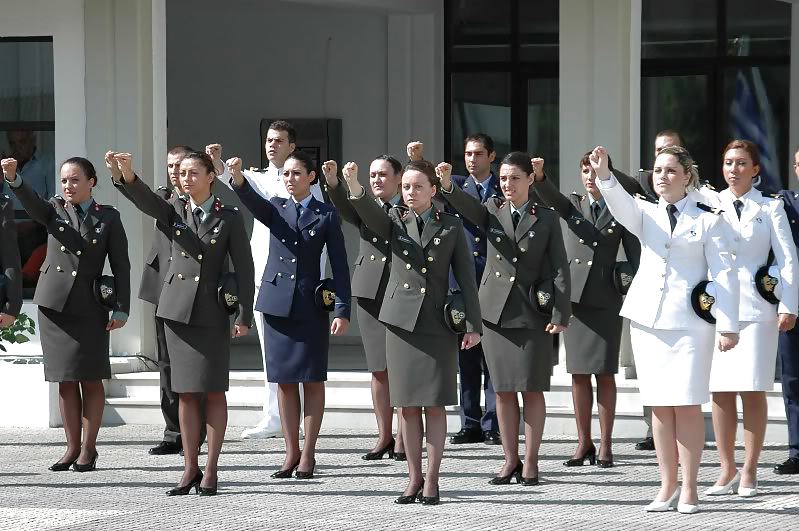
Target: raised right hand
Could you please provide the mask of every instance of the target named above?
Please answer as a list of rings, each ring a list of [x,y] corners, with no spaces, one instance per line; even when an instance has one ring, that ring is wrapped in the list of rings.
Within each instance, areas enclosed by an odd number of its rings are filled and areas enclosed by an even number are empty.
[[[122,175],[121,169],[118,162],[115,158],[117,152],[111,151],[107,151],[105,155],[105,163],[107,168],[110,172],[113,180],[117,182],[121,179]]]
[[[589,161],[596,174],[598,179],[602,180],[606,180],[610,178],[610,174],[607,149],[601,146],[596,146],[589,156]]]
[[[406,152],[410,161],[417,161],[422,160],[423,156],[423,143],[418,141],[413,141],[408,143],[406,148]]]
[[[452,165],[446,162],[441,162],[436,166],[435,171],[436,176],[440,179],[441,185],[442,190],[446,191],[450,191],[452,188],[452,182],[451,177],[452,169]]]
[[[227,160],[226,164],[230,173],[235,186],[238,187],[243,186],[245,178],[241,170],[242,166],[242,159],[238,157],[234,157]]]
[[[333,189],[338,184],[337,175],[338,168],[336,160],[329,160],[324,162],[322,166],[322,172],[328,185]]]
[[[2,167],[3,175],[4,179],[10,182],[14,182],[16,179],[17,164],[17,160],[13,158],[7,158],[0,160],[0,166]]]
[[[134,172],[132,168],[132,155],[129,153],[115,153],[113,158],[117,163],[120,169],[124,181],[129,183],[133,181],[135,177]]]
[[[350,194],[354,197],[360,196],[363,188],[358,180],[358,165],[354,162],[347,162],[342,169],[342,174],[350,190]]]

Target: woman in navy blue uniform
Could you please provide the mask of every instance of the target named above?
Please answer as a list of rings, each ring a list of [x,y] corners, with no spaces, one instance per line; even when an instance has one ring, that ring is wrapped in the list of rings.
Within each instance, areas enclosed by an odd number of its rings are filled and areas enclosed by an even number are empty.
[[[241,171],[242,159],[234,158],[228,161],[233,187],[245,206],[271,231],[269,254],[256,304],[256,310],[264,313],[267,350],[267,379],[278,384],[278,400],[286,453],[283,465],[272,477],[287,478],[296,470],[295,476],[300,479],[312,479],[315,466],[315,448],[323,417],[328,363],[329,334],[344,335],[349,327],[350,307],[350,281],[345,245],[339,216],[335,208],[314,198],[310,189],[316,178],[311,158],[303,152],[295,150],[284,163],[283,181],[291,197],[266,200],[250,187]],[[335,294],[332,325],[326,310],[320,307],[317,291],[321,281],[320,257],[326,244],[330,260]],[[300,397],[299,383],[303,383],[305,444],[301,452],[299,445]]]
[[[799,474],[799,327],[795,326],[789,330],[779,334],[778,345],[778,352],[781,362],[781,381],[787,419],[789,456],[786,461],[774,467],[774,472],[781,475],[788,474]],[[789,222],[794,242],[799,247],[799,193],[789,190],[784,190],[780,194]],[[796,177],[799,178],[799,145],[794,152],[794,162],[793,166]]]

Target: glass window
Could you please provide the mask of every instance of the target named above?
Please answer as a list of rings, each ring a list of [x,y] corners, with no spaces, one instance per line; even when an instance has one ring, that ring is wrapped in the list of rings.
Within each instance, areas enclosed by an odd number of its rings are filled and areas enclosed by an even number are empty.
[[[0,70],[8,74],[0,77],[0,158],[12,157],[18,160],[18,173],[41,197],[48,198],[55,194],[55,168],[54,85],[52,37],[31,37],[27,38],[0,38]],[[45,258],[47,234],[45,228],[31,220],[18,201],[14,200],[18,229],[18,240],[23,268],[23,284],[25,298],[31,298],[38,279],[39,269]],[[3,192],[13,196],[6,187]]]
[[[759,2],[754,10],[751,0],[727,0],[726,24],[727,30],[727,54],[734,56],[747,56],[786,55],[790,53],[791,17],[791,5],[785,2],[773,0]]]
[[[511,77],[508,73],[469,73],[454,73],[452,77],[451,94],[452,94],[451,107],[452,132],[451,139],[451,158],[455,172],[463,174],[465,170],[463,141],[466,136],[477,133],[485,133],[493,138],[498,159],[511,149]]]
[[[761,184],[759,188],[765,192],[774,193],[786,187],[788,183],[783,181],[791,169],[786,166],[786,154],[790,152],[789,137],[790,96],[789,87],[789,66],[760,66],[730,69],[724,71],[723,125],[722,130],[726,136],[722,138],[716,156],[716,164],[720,169],[723,146],[732,138],[749,140],[757,144],[761,155]]]
[[[519,14],[518,18],[520,46],[520,61],[537,61],[542,60],[557,61],[559,50],[559,2],[555,0],[537,0],[533,2],[523,0],[519,4]]]
[[[715,55],[717,48],[717,18],[716,0],[673,0],[666,2],[659,0],[642,0],[642,24],[641,28],[642,58],[684,57],[707,56]]]
[[[528,79],[527,131],[528,133],[527,150],[532,156],[539,156],[545,159],[545,167],[548,175],[552,175],[555,182],[559,182],[560,171],[559,164],[559,81],[556,77],[546,79]]]
[[[511,57],[511,0],[455,0],[449,2],[449,25],[452,45],[451,52],[451,57],[453,61],[465,63],[472,62],[510,61]]]
[[[708,100],[708,77],[704,75],[642,77],[641,90],[641,149],[640,156],[641,164],[644,169],[652,169],[654,162],[654,143],[656,134],[660,131],[668,129],[677,131],[683,140],[684,146],[691,153],[699,168],[701,180],[713,181],[712,175],[717,174],[713,143],[711,109]]]

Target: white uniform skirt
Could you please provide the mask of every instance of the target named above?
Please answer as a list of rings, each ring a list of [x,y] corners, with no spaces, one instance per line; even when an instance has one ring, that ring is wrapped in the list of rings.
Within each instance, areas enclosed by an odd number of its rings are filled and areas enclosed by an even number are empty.
[[[710,383],[710,392],[728,392],[769,391],[773,389],[775,373],[779,332],[776,319],[768,321],[758,322],[740,322],[739,343],[731,350],[724,353],[714,349]]]
[[[709,382],[716,329],[710,325],[688,330],[660,330],[646,327],[631,321],[630,326],[630,334],[642,403],[647,406],[671,406],[700,405],[709,401]]]

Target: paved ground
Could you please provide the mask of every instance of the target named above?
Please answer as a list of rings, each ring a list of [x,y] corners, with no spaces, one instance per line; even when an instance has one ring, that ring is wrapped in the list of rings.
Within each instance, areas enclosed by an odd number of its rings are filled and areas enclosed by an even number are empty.
[[[500,447],[448,445],[443,459],[442,506],[397,506],[391,502],[405,486],[405,464],[391,461],[363,462],[359,456],[373,441],[368,434],[341,433],[327,434],[320,441],[318,476],[311,481],[273,480],[268,477],[281,464],[282,440],[242,441],[235,438],[241,430],[230,428],[221,463],[219,496],[208,498],[192,495],[169,499],[163,493],[179,479],[182,462],[178,456],[149,457],[145,450],[160,436],[157,427],[121,426],[101,429],[98,470],[91,473],[49,472],[46,467],[61,456],[63,433],[59,430],[0,429],[0,530],[243,529],[533,529],[698,529],[796,529],[799,518],[799,477],[779,477],[770,472],[772,464],[785,458],[784,448],[769,446],[763,455],[760,482],[764,495],[746,501],[734,496],[701,500],[702,514],[646,514],[642,508],[657,493],[657,469],[653,453],[635,451],[630,440],[616,443],[616,468],[601,470],[594,467],[567,470],[560,464],[572,452],[574,441],[550,439],[542,446],[541,483],[539,487],[493,486],[486,484],[502,463]],[[711,485],[717,471],[715,451],[708,449],[700,475],[702,485]]]

